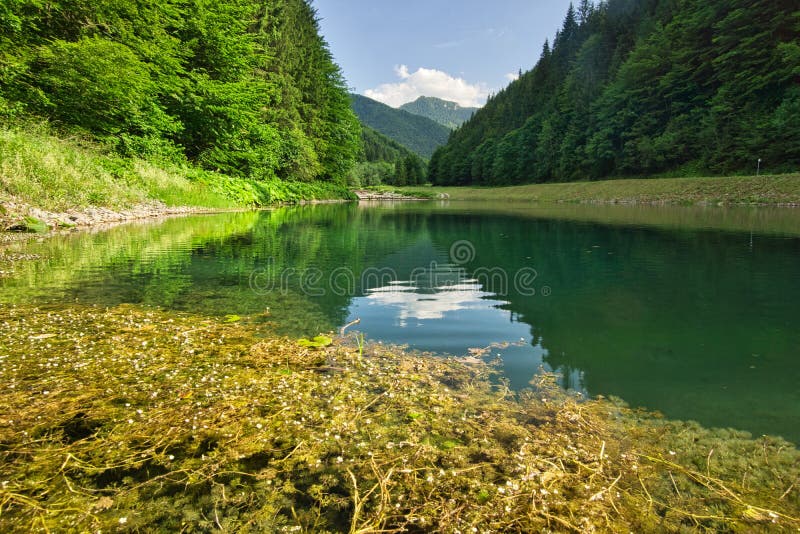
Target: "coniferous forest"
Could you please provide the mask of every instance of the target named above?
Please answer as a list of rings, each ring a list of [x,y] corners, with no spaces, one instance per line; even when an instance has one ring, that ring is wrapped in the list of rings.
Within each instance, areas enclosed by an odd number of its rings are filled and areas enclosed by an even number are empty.
[[[546,42],[536,66],[495,96],[434,155],[429,167],[431,180],[438,185],[492,185],[598,179],[603,177],[756,173],[759,158],[762,168],[774,172],[797,170],[800,162],[800,8],[796,0],[609,0],[596,4],[583,0],[569,10],[552,44]]]
[[[342,183],[361,150],[361,128],[353,113],[342,75],[320,33],[314,9],[306,0],[168,0],[150,3],[137,0],[57,1],[9,0],[0,3],[0,118],[5,124],[44,119],[62,134],[79,136],[110,146],[118,154],[152,160],[194,164],[205,169],[258,180],[319,181]]]
[[[384,185],[391,185],[402,186],[424,184],[426,177],[426,165],[421,157],[403,145],[368,126],[362,124],[362,133],[363,151],[360,160],[348,175],[348,185],[356,187]]]
[[[427,117],[411,113],[402,109],[396,109],[362,95],[351,94],[352,107],[363,124],[373,129],[408,148],[422,158],[429,159],[437,148],[445,144],[450,133],[450,129]]]

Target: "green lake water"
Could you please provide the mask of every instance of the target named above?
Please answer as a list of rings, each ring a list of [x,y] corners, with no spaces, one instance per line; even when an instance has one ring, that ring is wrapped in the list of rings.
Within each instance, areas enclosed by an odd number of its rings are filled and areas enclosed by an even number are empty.
[[[560,373],[563,386],[591,395],[617,396],[633,406],[659,411],[672,418],[696,420],[707,426],[733,427],[757,434],[777,434],[800,443],[800,209],[589,206],[531,206],[431,202],[363,205],[346,204],[283,208],[272,211],[195,216],[128,225],[101,232],[84,232],[6,247],[6,253],[38,254],[40,259],[18,265],[14,276],[0,279],[0,303],[96,304],[106,306],[129,303],[217,316],[238,315],[251,327],[298,337],[334,330],[359,317],[358,330],[374,341],[409,345],[412,349],[458,355],[497,343],[512,343],[490,351],[502,358],[502,371],[514,389],[523,389],[540,368]]]

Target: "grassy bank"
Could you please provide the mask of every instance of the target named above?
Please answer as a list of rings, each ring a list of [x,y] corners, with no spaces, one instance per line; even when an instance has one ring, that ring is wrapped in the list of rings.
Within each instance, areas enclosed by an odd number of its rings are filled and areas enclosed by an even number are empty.
[[[188,166],[123,157],[80,139],[65,139],[55,136],[46,127],[28,126],[23,128],[0,128],[0,202],[14,202],[53,212],[99,207],[122,209],[138,204],[157,202],[169,207],[184,206],[207,208],[227,208],[260,206],[282,202],[350,198],[350,192],[332,184],[276,181],[266,182],[228,176]]]
[[[517,396],[490,381],[491,364],[416,356],[381,346],[333,345],[316,349],[270,335],[245,318],[218,319],[135,308],[39,307],[11,306],[2,320],[0,388],[0,528],[4,531],[135,531],[352,532],[439,531],[446,532],[623,531],[754,531],[800,528],[800,451],[773,437],[755,440],[735,431],[709,431],[690,423],[669,422],[607,400],[582,400],[559,390],[548,376],[536,380],[530,392]]]
[[[446,194],[453,200],[494,200],[508,202],[591,202],[657,204],[745,204],[800,205],[800,174],[753,176],[748,177],[632,179],[569,183],[543,184],[490,188],[464,187],[417,187],[399,188],[407,194],[439,195]]]

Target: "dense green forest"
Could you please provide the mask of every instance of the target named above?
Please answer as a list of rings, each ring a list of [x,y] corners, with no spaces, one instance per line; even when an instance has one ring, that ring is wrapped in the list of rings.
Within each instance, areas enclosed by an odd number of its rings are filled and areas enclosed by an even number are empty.
[[[455,129],[471,118],[472,114],[479,108],[466,107],[462,107],[457,103],[433,97],[421,96],[417,100],[402,105],[399,109],[417,115],[423,116],[451,129]]]
[[[800,8],[796,0],[610,0],[596,4],[582,0],[576,8],[571,6],[551,46],[547,42],[535,67],[488,101],[487,105],[452,135],[449,144],[436,152],[429,165],[432,182],[443,185],[472,184],[492,185],[594,179],[613,176],[677,175],[755,173],[760,158],[762,168],[774,172],[798,170],[800,163]]]
[[[352,104],[353,109],[363,124],[372,128],[387,137],[401,144],[426,160],[430,158],[435,150],[446,143],[450,134],[450,129],[437,123],[430,119],[401,110],[396,109],[361,95],[351,94]]]
[[[194,167],[260,182],[320,182],[342,184],[361,150],[360,124],[352,111],[342,75],[320,33],[315,11],[307,0],[168,0],[153,3],[130,0],[73,1],[6,0],[0,4],[0,120],[4,126],[46,122],[59,137],[89,140],[120,156]]]
[[[417,185],[426,182],[426,164],[419,156],[397,142],[387,137],[366,125],[362,125],[362,141],[364,149],[360,159],[348,176],[348,185],[354,187],[385,185]]]
[[[389,138],[368,126],[362,126],[362,140],[364,148],[363,160],[367,162],[394,162],[414,154],[409,149],[397,142]]]

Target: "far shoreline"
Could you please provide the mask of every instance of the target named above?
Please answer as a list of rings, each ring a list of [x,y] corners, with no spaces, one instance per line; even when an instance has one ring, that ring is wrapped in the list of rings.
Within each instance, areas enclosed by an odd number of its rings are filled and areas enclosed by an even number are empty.
[[[679,178],[644,178],[578,182],[533,184],[504,186],[414,186],[386,188],[402,194],[426,196],[431,199],[444,194],[452,201],[468,200],[491,200],[518,203],[536,202],[549,203],[606,204],[655,205],[708,205],[725,206],[742,205],[749,206],[800,207],[800,173],[779,175]]]

